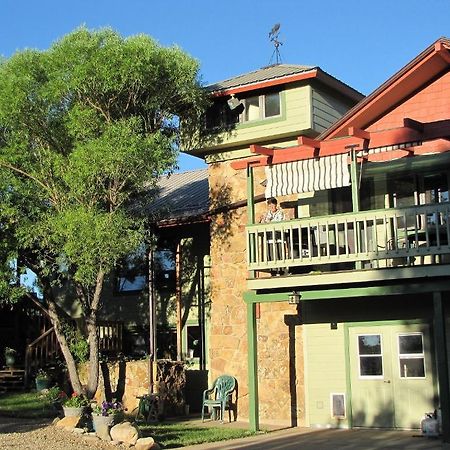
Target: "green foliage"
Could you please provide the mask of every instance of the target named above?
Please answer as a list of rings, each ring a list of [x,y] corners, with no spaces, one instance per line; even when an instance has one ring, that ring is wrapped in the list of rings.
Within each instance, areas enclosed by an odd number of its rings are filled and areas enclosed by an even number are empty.
[[[43,369],[39,369],[36,373],[36,377],[35,375],[36,380],[47,380],[51,378],[50,374],[48,373]]]
[[[52,404],[59,402],[62,402],[66,397],[65,393],[57,386],[54,386],[50,388],[41,393],[41,398],[47,402],[47,403]]]
[[[88,341],[82,334],[80,330],[73,327],[66,323],[64,323],[62,329],[68,343],[69,349],[74,357],[76,362],[83,363],[87,361],[89,357],[89,345]]]
[[[25,50],[0,63],[0,197],[2,204],[0,215],[0,234],[8,236],[0,248],[0,295],[10,299],[13,293],[8,291],[13,275],[8,262],[20,256],[25,264],[52,281],[68,278],[89,288],[95,284],[99,270],[107,273],[144,238],[144,220],[132,206],[136,198],[156,182],[157,177],[175,167],[181,133],[180,122],[186,129],[199,124],[207,101],[198,79],[198,63],[177,47],[163,48],[148,36],[140,35],[125,39],[110,29],[95,31],[80,28],[62,39],[47,51]]]
[[[148,36],[140,35],[125,39],[110,29],[93,31],[81,28],[64,37],[47,51],[25,50],[0,63],[0,301],[13,301],[23,295],[15,265],[31,269],[37,276],[45,301],[55,293],[55,286],[63,288],[70,302],[78,301],[91,319],[98,313],[98,300],[103,281],[120,262],[146,240],[145,203],[151,201],[149,193],[160,175],[174,170],[181,139],[190,136],[189,143],[194,143],[207,101],[198,76],[199,63],[176,47],[163,48]],[[80,359],[86,350],[85,343],[79,340],[69,348]]]
[[[75,392],[74,391],[70,397],[63,398],[62,404],[66,407],[74,407],[76,408],[85,407],[89,405],[89,400],[83,394],[79,394]]]

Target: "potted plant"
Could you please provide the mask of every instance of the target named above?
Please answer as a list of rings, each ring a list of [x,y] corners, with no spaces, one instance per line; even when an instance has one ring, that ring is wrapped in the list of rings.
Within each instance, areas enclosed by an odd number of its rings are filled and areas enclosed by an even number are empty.
[[[110,402],[104,401],[100,404],[96,404],[92,405],[92,413],[93,425],[94,431],[98,431],[101,426],[105,426],[109,427],[122,421],[123,419],[123,414],[124,410],[123,405],[119,402]]]
[[[35,377],[36,389],[39,392],[45,389],[46,389],[50,388],[51,384],[51,378],[50,374],[43,369],[39,369],[37,372]]]
[[[17,355],[17,351],[14,349],[9,347],[5,347],[4,353],[5,359],[5,364],[9,367],[11,368],[15,366],[16,362]]]
[[[68,417],[69,416],[80,416],[83,414],[84,410],[89,404],[89,402],[85,395],[76,393],[78,392],[73,392],[69,398],[66,394],[62,402],[62,407],[64,412],[64,416]]]

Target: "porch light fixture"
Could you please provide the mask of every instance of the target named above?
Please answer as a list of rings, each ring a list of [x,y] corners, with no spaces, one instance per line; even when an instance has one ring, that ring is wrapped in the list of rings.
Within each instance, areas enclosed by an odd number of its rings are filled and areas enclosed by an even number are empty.
[[[292,293],[288,295],[288,303],[291,304],[299,304],[301,299],[301,294],[295,291],[292,292]]]

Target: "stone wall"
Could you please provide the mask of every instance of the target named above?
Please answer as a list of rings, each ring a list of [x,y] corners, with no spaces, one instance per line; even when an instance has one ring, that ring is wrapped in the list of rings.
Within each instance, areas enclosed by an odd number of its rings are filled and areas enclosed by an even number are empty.
[[[246,207],[213,217],[211,228],[211,323],[209,344],[210,356],[210,381],[222,374],[229,374],[235,376],[239,385],[238,408],[238,418],[244,420],[248,418],[249,405],[248,401],[247,352],[247,317],[246,306],[243,300],[243,293],[247,288],[247,274],[245,228],[247,221]],[[288,327],[285,323],[285,314],[296,314],[295,306],[274,303],[261,305],[257,327],[258,337],[258,373],[260,408],[260,421],[291,425],[292,416],[298,417],[298,425],[304,424],[303,361],[303,353],[300,327],[295,327],[296,334],[295,338],[291,335],[291,347]],[[233,170],[227,161],[209,165],[209,177],[212,208],[247,199],[246,170]],[[255,168],[255,195],[262,194],[264,189],[260,184],[265,178],[263,168]],[[255,217],[258,218],[267,208],[263,201],[255,207]],[[292,368],[290,362],[296,364]]]
[[[139,397],[148,394],[149,384],[149,360],[134,360],[132,361],[122,361],[103,363],[100,366],[99,384],[94,399],[99,403],[109,397],[122,399],[122,403],[129,413],[137,413],[137,408],[139,404]],[[158,371],[154,365],[155,392],[159,393],[164,402],[164,410],[160,409],[160,413],[169,416],[176,415],[182,410],[184,414],[184,393],[186,382],[184,362],[165,360],[158,360]],[[87,385],[88,363],[79,366],[81,382]]]

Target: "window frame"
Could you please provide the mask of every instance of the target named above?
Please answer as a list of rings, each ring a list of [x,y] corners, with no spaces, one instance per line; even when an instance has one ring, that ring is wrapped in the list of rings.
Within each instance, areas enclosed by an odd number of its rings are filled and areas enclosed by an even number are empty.
[[[281,91],[274,91],[257,95],[253,95],[242,99],[241,100],[244,106],[244,110],[239,116],[239,123],[241,124],[254,123],[258,122],[272,119],[277,118],[282,116],[282,106]],[[275,93],[278,97],[278,104],[279,110],[278,114],[273,115],[269,116],[266,115],[266,96],[275,95]],[[258,98],[258,118],[256,119],[247,120],[245,119],[247,112],[247,105],[251,99],[256,99],[254,98]]]
[[[398,357],[397,359],[399,372],[398,372],[400,380],[412,380],[416,379],[418,380],[422,380],[427,378],[427,373],[425,353],[424,344],[424,332],[405,332],[403,333],[397,333],[397,348],[398,352],[397,353]],[[407,376],[402,376],[402,370],[400,360],[402,359],[422,359],[423,362],[424,376],[417,376],[413,377]],[[405,336],[412,336],[417,335],[421,336],[422,346],[422,353],[400,353],[400,337]]]
[[[363,333],[356,336],[357,341],[358,367],[358,373],[359,379],[364,380],[380,380],[384,379],[385,372],[384,371],[385,367],[384,366],[384,358],[383,337],[381,333]],[[360,354],[359,342],[359,338],[364,336],[379,336],[380,340],[380,353],[371,355]],[[381,375],[361,375],[361,356],[366,357],[374,357],[381,358]]]
[[[122,263],[116,269],[114,273],[114,294],[119,296],[134,295],[142,293],[147,288],[148,282],[148,259],[145,245],[141,245],[132,253],[123,258]],[[121,288],[122,280],[127,280],[127,278],[124,274],[128,271],[134,270],[129,266],[126,269],[124,266],[132,262],[131,260],[135,257],[134,261],[138,261],[139,254],[143,256],[141,262],[134,267],[141,267],[142,270],[137,273],[135,277],[143,277],[142,287],[134,289],[125,289]]]

